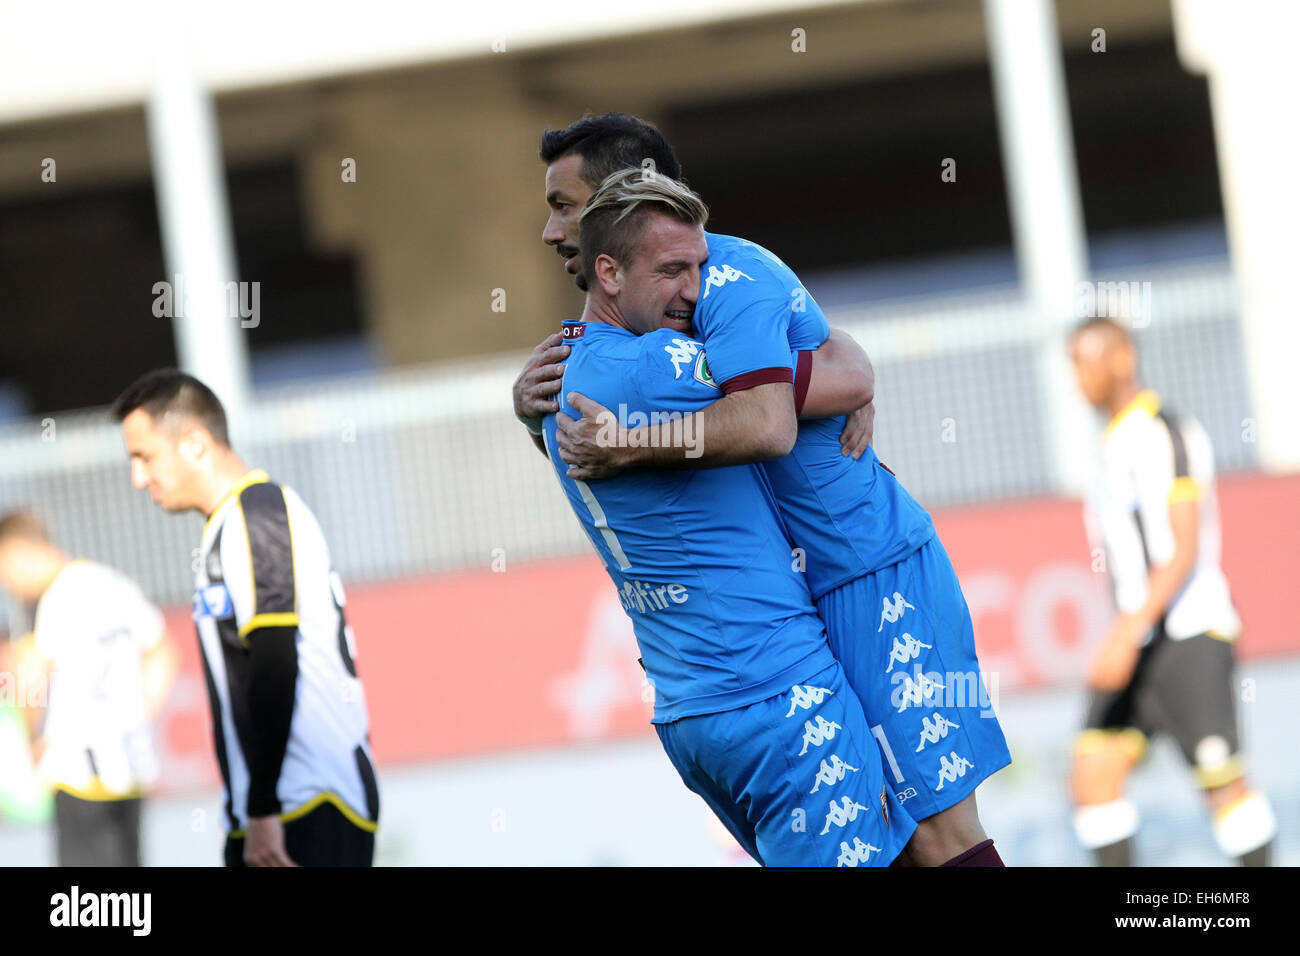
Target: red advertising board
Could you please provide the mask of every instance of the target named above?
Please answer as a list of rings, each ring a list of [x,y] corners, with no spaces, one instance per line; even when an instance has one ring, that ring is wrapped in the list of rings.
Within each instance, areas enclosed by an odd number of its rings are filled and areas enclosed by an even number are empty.
[[[651,706],[632,631],[609,579],[594,556],[574,559],[459,573],[350,589],[347,612],[357,637],[359,671],[366,687],[376,758],[383,764],[647,733]],[[981,662],[999,692],[1080,681],[1089,648],[1109,621],[1110,601],[1104,575],[1093,571],[1078,502],[1050,498],[936,512],[935,523],[956,568],[973,615]],[[1246,626],[1240,650],[1247,657],[1300,652],[1287,596],[1300,567],[1300,476],[1274,477],[1248,476],[1222,481],[1219,496],[1224,539],[1223,564]],[[215,779],[208,708],[188,609],[171,611],[168,622],[184,663],[164,728],[170,786],[209,784]]]

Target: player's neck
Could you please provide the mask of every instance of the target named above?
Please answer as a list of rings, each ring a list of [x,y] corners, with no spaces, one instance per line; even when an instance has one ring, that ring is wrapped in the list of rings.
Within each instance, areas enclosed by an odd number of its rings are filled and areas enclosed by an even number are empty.
[[[1117,388],[1107,405],[1107,410],[1111,421],[1132,403],[1133,399],[1143,390],[1139,382],[1132,381]]]
[[[41,583],[37,589],[37,599],[44,594],[68,565],[73,562],[62,552],[55,548],[51,548],[40,556]]]
[[[612,325],[631,332],[617,304],[607,299],[598,297],[588,294],[582,316],[582,322],[595,322]]]
[[[206,517],[210,517],[228,496],[236,484],[251,470],[232,450],[220,456],[213,469],[212,476],[202,497],[199,508]]]

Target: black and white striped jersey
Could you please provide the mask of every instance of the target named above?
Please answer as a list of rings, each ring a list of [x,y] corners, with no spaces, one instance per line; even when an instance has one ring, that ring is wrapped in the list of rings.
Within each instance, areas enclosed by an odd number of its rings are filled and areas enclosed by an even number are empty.
[[[1100,466],[1086,498],[1086,523],[1093,546],[1104,548],[1118,608],[1127,614],[1138,610],[1146,600],[1149,569],[1170,562],[1175,546],[1169,504],[1179,501],[1195,501],[1199,509],[1197,556],[1192,572],[1167,609],[1163,628],[1170,638],[1183,639],[1207,632],[1228,640],[1236,637],[1242,627],[1220,567],[1221,540],[1211,443],[1203,428],[1194,419],[1163,409],[1155,391],[1142,392],[1110,422],[1103,439]]]
[[[251,736],[249,694],[249,643],[263,627],[295,627],[298,671],[289,739],[276,788],[283,820],[295,819],[328,800],[362,829],[374,830],[378,814],[378,791],[369,744],[367,711],[363,689],[355,669],[353,635],[345,620],[343,591],[322,532],[311,511],[291,488],[272,483],[264,471],[254,470],[243,477],[210,516],[204,530],[196,577],[194,614],[203,656],[217,756],[224,784],[224,809],[230,831],[239,836],[246,825],[250,776],[246,756]]]

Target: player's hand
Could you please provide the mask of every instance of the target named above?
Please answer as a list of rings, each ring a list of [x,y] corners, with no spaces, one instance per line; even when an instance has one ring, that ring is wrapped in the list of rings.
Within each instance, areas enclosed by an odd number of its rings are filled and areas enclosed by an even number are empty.
[[[557,449],[562,460],[570,466],[566,474],[572,478],[585,481],[610,477],[622,471],[627,465],[622,453],[628,450],[628,442],[623,438],[625,431],[619,427],[614,413],[597,402],[574,391],[568,397],[569,404],[583,416],[577,421],[562,411],[557,414]]]
[[[845,426],[840,437],[842,456],[850,455],[855,461],[860,458],[872,441],[874,429],[874,402],[870,402],[846,416]]]
[[[244,851],[244,863],[251,867],[291,867],[298,866],[289,857],[285,848],[283,824],[277,815],[261,817],[250,817],[248,821]]]
[[[1101,648],[1094,659],[1090,674],[1089,683],[1094,689],[1108,691],[1121,691],[1131,680],[1141,649],[1141,642],[1149,629],[1137,616],[1125,614],[1116,618],[1102,643]]]
[[[530,419],[538,423],[545,415],[559,411],[559,403],[553,398],[562,388],[563,361],[570,354],[570,347],[562,344],[563,339],[561,333],[553,333],[541,342],[533,351],[513,385],[512,391],[515,414],[522,420]]]

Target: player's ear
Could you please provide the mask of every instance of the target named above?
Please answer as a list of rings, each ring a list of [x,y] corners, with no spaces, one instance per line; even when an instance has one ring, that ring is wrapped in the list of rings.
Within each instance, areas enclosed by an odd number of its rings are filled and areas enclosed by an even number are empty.
[[[1137,359],[1135,349],[1127,343],[1123,343],[1116,348],[1114,360],[1116,371],[1119,376],[1127,379],[1136,377],[1137,369]]]
[[[210,436],[201,428],[193,427],[184,431],[179,438],[177,447],[182,458],[190,465],[195,465],[206,453],[211,442]]]
[[[616,297],[621,291],[622,281],[621,270],[617,262],[607,254],[602,254],[597,257],[594,270],[596,279],[604,293],[610,297]]]

